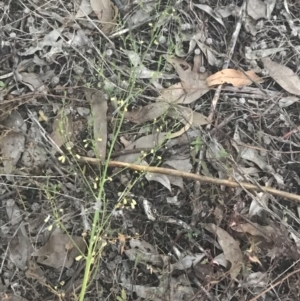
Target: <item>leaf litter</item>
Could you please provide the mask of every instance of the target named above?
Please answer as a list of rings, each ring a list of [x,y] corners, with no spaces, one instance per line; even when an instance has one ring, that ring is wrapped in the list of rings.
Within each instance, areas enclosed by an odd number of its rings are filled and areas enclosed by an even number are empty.
[[[90,253],[100,273],[95,273],[85,297],[90,299],[133,300],[140,298],[151,300],[227,299],[234,294],[237,299],[252,299],[263,294],[270,299],[297,298],[293,284],[299,248],[298,223],[299,219],[298,206],[263,191],[249,192],[244,187],[242,181],[297,194],[299,185],[298,164],[299,133],[298,114],[299,78],[297,74],[299,27],[293,18],[299,16],[299,5],[290,6],[288,2],[255,0],[247,5],[212,1],[199,4],[171,1],[170,6],[159,2],[140,3],[123,1],[78,1],[68,4],[31,2],[26,0],[20,5],[3,7],[3,32],[0,50],[1,153],[2,177],[0,195],[3,204],[0,222],[1,248],[3,255],[1,290],[6,292],[5,298],[35,300],[44,298],[66,300],[82,282],[87,261],[76,261]],[[104,165],[111,153],[115,160],[149,166],[157,166],[212,177],[216,180],[235,181],[241,184],[235,188],[194,182],[185,178],[163,174],[111,169],[104,176],[102,165],[92,166],[79,160],[80,156],[99,158]],[[96,252],[87,252],[87,246],[92,240],[90,226],[95,211],[100,213],[100,220],[110,222],[97,225],[99,232]],[[283,283],[289,278],[288,292],[283,292],[275,285]],[[96,196],[101,182],[105,184],[99,200]],[[60,282],[61,295],[53,288]],[[196,219],[194,207],[195,201],[199,205]],[[218,97],[216,107],[210,105]],[[28,289],[28,278],[32,286]]]

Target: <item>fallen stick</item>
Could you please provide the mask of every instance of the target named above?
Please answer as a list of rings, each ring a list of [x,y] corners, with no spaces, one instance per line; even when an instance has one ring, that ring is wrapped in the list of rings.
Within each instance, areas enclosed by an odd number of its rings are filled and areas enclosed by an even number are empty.
[[[223,185],[229,187],[238,188],[242,188],[253,191],[265,192],[273,195],[282,197],[286,199],[293,200],[300,203],[300,195],[295,194],[276,189],[271,187],[255,185],[250,183],[244,182],[237,182],[229,180],[210,177],[200,175],[181,171],[173,169],[159,167],[145,166],[117,161],[109,161],[107,166],[111,167],[128,168],[135,171],[145,172],[149,172],[168,175],[190,179],[204,183],[218,185]],[[101,164],[99,159],[95,158],[85,157],[80,157],[79,161],[95,165]]]

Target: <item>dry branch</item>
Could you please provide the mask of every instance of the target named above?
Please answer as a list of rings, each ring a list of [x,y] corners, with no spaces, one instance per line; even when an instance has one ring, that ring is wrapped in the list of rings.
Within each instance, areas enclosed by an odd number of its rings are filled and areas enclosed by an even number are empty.
[[[237,182],[229,180],[210,177],[195,174],[172,169],[158,167],[144,166],[122,162],[116,161],[109,161],[107,165],[111,167],[128,168],[137,171],[143,172],[147,172],[163,174],[190,179],[204,183],[218,185],[223,185],[228,187],[237,188],[242,188],[253,191],[261,191],[290,200],[293,200],[300,203],[300,196],[296,194],[291,193],[269,187],[256,185],[250,183],[244,182]],[[99,165],[100,161],[95,158],[85,157],[81,157],[80,161],[84,163],[88,163],[94,165]]]

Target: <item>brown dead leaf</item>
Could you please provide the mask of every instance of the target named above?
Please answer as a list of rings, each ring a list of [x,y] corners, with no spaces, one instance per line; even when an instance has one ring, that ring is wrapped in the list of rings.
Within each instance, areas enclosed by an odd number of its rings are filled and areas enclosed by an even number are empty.
[[[9,175],[14,169],[21,156],[25,146],[25,137],[23,133],[27,131],[27,127],[22,117],[17,111],[13,111],[2,123],[3,127],[6,129],[3,133],[3,137],[0,138],[0,147],[2,155],[2,160],[5,172]]]
[[[91,0],[90,3],[93,10],[102,25],[102,30],[105,34],[109,34],[113,29],[116,25],[116,19],[118,10],[116,6],[109,0]]]
[[[50,136],[54,143],[56,144],[52,146],[52,153],[55,154],[62,145],[69,141],[71,137],[73,132],[72,119],[71,114],[66,115],[64,110],[61,110],[56,117],[53,123],[53,131]]]
[[[89,0],[82,0],[80,6],[76,15],[75,18],[81,18],[86,16],[87,15],[88,15],[93,12],[93,9],[92,8]]]
[[[99,159],[104,160],[106,156],[107,138],[107,108],[108,110],[107,101],[102,91],[95,91],[92,89],[85,88],[85,94],[86,98],[91,106],[91,110],[93,118],[93,130],[95,142],[95,147],[96,155]]]
[[[247,86],[245,85],[250,85],[254,82],[261,83],[264,81],[259,77],[251,70],[244,72],[238,70],[232,69],[225,69],[223,70],[218,72],[210,76],[206,79],[206,82],[209,87],[222,84],[229,83],[236,87]]]
[[[202,114],[191,110],[190,108],[181,106],[175,106],[171,108],[170,108],[168,112],[167,113],[168,116],[180,121],[184,124],[191,121],[191,125],[196,126],[200,126],[205,125],[209,123],[208,118]],[[191,119],[191,115],[192,113],[192,117]]]
[[[194,69],[185,61],[181,59],[173,57],[166,57],[168,62],[173,65],[179,76],[181,81],[182,89],[184,90],[185,94],[175,101],[178,104],[188,104],[193,102],[205,94],[210,90],[205,81],[207,74],[205,73],[199,73]],[[194,63],[198,65],[198,56],[195,56]],[[168,101],[168,99],[162,93],[161,99]]]
[[[171,86],[166,89],[162,90],[161,94],[158,98],[157,101],[163,101],[169,103],[182,103],[182,99],[186,96],[186,92],[185,92],[183,87],[181,83],[177,83]]]
[[[263,1],[259,0],[250,0],[247,6],[247,14],[252,18],[255,20],[266,18],[266,14],[267,10],[266,9],[266,5]]]
[[[267,241],[271,241],[271,237],[275,234],[275,231],[273,227],[269,226],[263,226],[256,223],[251,223],[253,224],[248,223],[244,223],[244,224],[235,225],[231,226],[232,229],[238,232],[245,233],[247,233],[253,236],[259,236],[264,237]]]
[[[213,233],[217,236],[218,240],[219,243],[224,253],[225,258],[231,263],[231,268],[229,272],[231,276],[232,279],[235,279],[238,275],[240,271],[242,266],[243,256],[242,252],[237,241],[233,239],[233,237],[226,232],[226,231],[219,227],[214,224],[203,224],[203,227],[207,230]]]
[[[41,264],[56,268],[66,267],[69,268],[71,267],[73,263],[75,258],[85,252],[86,244],[82,237],[78,236],[63,234],[61,230],[57,228],[53,232],[50,237],[48,242],[42,247],[30,255],[38,257],[37,262]]]
[[[187,62],[178,58],[167,57],[168,62],[172,64],[176,70],[180,78],[181,82],[175,84],[161,91],[161,95],[157,98],[157,102],[147,105],[136,111],[126,113],[125,118],[134,123],[141,124],[145,122],[153,120],[161,116],[169,110],[171,104],[189,104],[195,101],[210,90],[205,81],[207,74],[205,73],[198,73],[197,70],[199,70],[201,65],[200,56],[195,56],[193,69]],[[207,124],[207,121],[204,121],[205,116],[195,113],[195,120],[197,120],[196,125],[200,125]],[[187,108],[180,107],[180,108],[186,112]]]
[[[165,187],[171,192],[171,184],[169,179],[167,175],[155,173],[149,172],[147,172],[145,176],[145,178],[149,181],[154,181],[158,182]],[[144,161],[140,164],[142,165],[149,166],[147,162],[145,161]]]
[[[126,112],[125,118],[130,121],[137,124],[141,124],[148,121],[151,121],[163,115],[168,109],[170,105],[171,104],[169,104],[165,102],[158,102],[156,103],[152,103],[143,107],[139,110],[130,112]]]
[[[32,91],[42,92],[46,92],[47,88],[46,87],[43,83],[40,75],[33,73],[21,72],[18,77],[17,77],[19,81],[25,85]]]
[[[210,47],[199,41],[196,41],[196,42],[198,46],[201,50],[202,52],[205,56],[209,65],[218,67],[220,64],[220,60],[217,59],[213,52],[210,48]]]
[[[268,58],[263,58],[262,61],[266,70],[268,70],[270,77],[271,77],[284,89],[288,92],[299,96],[300,94],[300,80],[298,76],[289,68],[287,67],[272,61]]]
[[[189,108],[181,106],[170,106],[170,104],[163,102],[159,102],[155,103],[152,103],[143,107],[139,110],[130,112],[126,112],[125,118],[130,121],[137,124],[141,124],[148,121],[151,121],[163,115],[163,114],[167,114],[168,116],[181,121],[184,124],[191,121],[191,125],[198,126],[206,125],[210,121],[208,121],[207,117],[200,113],[193,111]]]
[[[15,237],[10,241],[9,248],[9,257],[10,259],[19,269],[24,270],[27,268],[27,264],[30,257],[30,255],[32,251],[32,245],[30,240],[26,232],[24,225],[21,225],[21,226],[18,230]]]

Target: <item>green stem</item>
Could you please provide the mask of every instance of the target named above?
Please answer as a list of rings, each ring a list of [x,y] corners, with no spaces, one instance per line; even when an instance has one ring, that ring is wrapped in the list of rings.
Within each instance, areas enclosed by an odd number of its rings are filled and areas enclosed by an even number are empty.
[[[83,278],[81,292],[80,291],[79,301],[84,301],[85,294],[87,289],[91,269],[93,253],[95,245],[97,241],[96,235],[96,228],[99,234],[103,229],[102,227],[98,228],[98,224],[100,213],[100,208],[97,207],[94,215],[92,227],[90,236],[90,240],[88,248],[88,253],[86,257],[86,265]],[[115,134],[109,151],[108,158],[105,163],[104,168],[103,174],[101,178],[101,181],[99,189],[97,201],[102,201],[103,195],[104,187],[107,175],[108,165],[114,146],[116,142],[121,129],[125,114],[122,114],[121,120],[118,127],[116,134]],[[104,211],[103,214],[104,216]],[[103,216],[102,219],[103,221]]]

